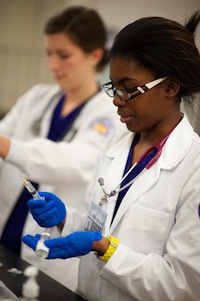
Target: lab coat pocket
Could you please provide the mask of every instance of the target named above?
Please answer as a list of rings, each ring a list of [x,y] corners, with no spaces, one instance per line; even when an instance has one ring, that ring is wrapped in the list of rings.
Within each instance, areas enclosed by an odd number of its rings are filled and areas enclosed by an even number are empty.
[[[170,215],[168,213],[159,211],[152,209],[136,205],[132,205],[126,213],[125,213],[122,224],[123,225],[120,231],[119,236],[123,237],[123,243],[130,247],[135,251],[140,252],[146,254],[152,253],[156,253],[162,256],[165,240],[168,232],[169,222]]]

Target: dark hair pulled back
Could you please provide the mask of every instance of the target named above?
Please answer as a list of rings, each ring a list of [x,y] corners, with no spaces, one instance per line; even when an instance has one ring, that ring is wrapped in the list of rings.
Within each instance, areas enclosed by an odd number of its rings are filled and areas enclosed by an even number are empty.
[[[124,27],[116,36],[111,51],[111,58],[118,56],[130,60],[135,60],[142,65],[154,72],[156,77],[169,76],[179,81],[181,86],[180,91],[180,97],[190,97],[194,93],[200,92],[200,55],[194,41],[194,34],[198,24],[200,23],[200,12],[195,12],[184,26],[175,21],[160,17],[144,17]]]
[[[73,6],[68,8],[67,8],[62,11],[49,19],[45,25],[44,29],[44,33],[48,35],[59,33],[63,33],[69,35],[73,42],[79,46],[84,52],[89,53],[98,48],[103,49],[103,55],[102,59],[96,67],[97,71],[101,71],[106,65],[109,61],[109,50],[104,48],[106,44],[107,38],[107,34],[106,29],[102,20],[96,11],[92,9],[89,9],[83,6]]]

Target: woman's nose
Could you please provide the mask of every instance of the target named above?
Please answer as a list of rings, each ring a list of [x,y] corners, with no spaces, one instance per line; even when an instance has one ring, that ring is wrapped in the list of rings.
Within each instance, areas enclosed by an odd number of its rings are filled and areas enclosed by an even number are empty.
[[[126,105],[126,101],[122,100],[116,93],[113,99],[113,104],[118,107],[118,106],[122,106]]]
[[[59,69],[60,64],[57,58],[52,56],[53,57],[49,58],[49,67],[51,71],[55,71]]]

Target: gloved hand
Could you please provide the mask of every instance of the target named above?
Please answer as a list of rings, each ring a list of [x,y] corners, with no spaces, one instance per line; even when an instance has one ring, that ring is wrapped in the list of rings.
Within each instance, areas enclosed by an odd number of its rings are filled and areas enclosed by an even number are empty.
[[[39,192],[40,196],[44,197],[44,200],[39,200],[31,199],[27,202],[27,206],[28,206],[33,217],[40,226],[46,228],[56,226],[61,224],[65,218],[66,216],[66,209],[64,203],[55,195],[49,192]]]
[[[49,249],[49,254],[47,258],[47,259],[51,259],[60,258],[64,259],[72,257],[82,256],[92,251],[92,245],[94,241],[98,241],[102,239],[102,236],[100,232],[88,232],[82,231],[84,232],[75,232],[65,237],[61,237],[47,240],[45,240],[45,244]],[[35,251],[36,247],[37,243],[40,238],[40,237],[39,233],[35,236],[27,235],[22,237],[22,241],[27,245]]]

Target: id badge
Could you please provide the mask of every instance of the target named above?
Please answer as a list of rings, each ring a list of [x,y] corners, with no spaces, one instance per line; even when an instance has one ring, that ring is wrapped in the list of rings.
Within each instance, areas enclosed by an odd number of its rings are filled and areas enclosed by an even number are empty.
[[[91,205],[87,218],[85,228],[86,231],[91,232],[102,232],[105,222],[106,221],[107,213],[103,210],[96,204],[93,202],[92,201]]]

